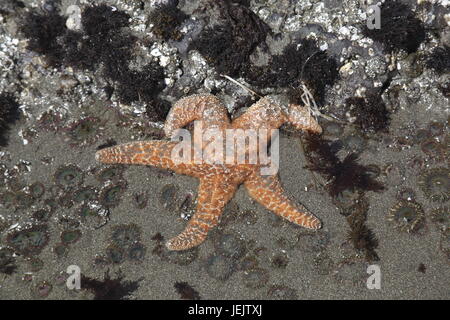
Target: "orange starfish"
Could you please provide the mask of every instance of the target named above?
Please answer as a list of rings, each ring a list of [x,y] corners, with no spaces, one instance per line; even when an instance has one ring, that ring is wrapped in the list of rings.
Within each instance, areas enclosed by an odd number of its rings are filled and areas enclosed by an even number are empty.
[[[201,244],[205,239],[209,230],[219,223],[219,218],[226,204],[232,197],[240,184],[244,184],[251,197],[264,206],[278,215],[298,225],[312,229],[317,229],[321,228],[321,222],[303,206],[294,204],[284,195],[277,174],[262,176],[260,170],[263,165],[261,161],[252,164],[248,163],[215,163],[210,159],[211,154],[207,152],[203,156],[203,161],[197,161],[191,160],[186,162],[174,161],[173,150],[180,143],[176,141],[153,140],[128,143],[99,150],[96,154],[96,159],[102,163],[143,164],[171,170],[177,173],[200,178],[196,212],[189,221],[186,228],[182,233],[168,241],[165,245],[171,250],[185,250]],[[193,121],[199,121],[204,129],[215,129],[223,133],[228,129],[277,129],[284,123],[290,123],[298,129],[305,130],[316,133],[321,133],[321,128],[306,108],[291,104],[287,107],[282,107],[269,97],[264,97],[254,104],[242,115],[230,122],[226,108],[214,95],[192,95],[178,101],[171,109],[166,120],[164,130],[167,136],[171,137],[177,131]],[[245,146],[246,154],[256,149],[249,146]],[[201,141],[195,138],[194,132],[194,150]],[[267,146],[270,141],[271,135],[265,136]],[[199,146],[200,150],[207,150],[202,145]]]

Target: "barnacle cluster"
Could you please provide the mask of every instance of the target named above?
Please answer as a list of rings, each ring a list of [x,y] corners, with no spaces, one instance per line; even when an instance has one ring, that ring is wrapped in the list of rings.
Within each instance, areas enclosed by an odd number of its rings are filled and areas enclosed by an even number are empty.
[[[65,19],[56,8],[50,12],[40,13],[32,11],[27,15],[21,29],[28,40],[28,49],[44,55],[51,66],[69,66],[79,70],[95,71],[102,64],[101,75],[114,84],[114,89],[119,99],[123,103],[129,104],[134,101],[144,101],[151,105],[156,99],[156,95],[165,87],[163,70],[157,63],[152,61],[139,70],[130,69],[129,64],[133,57],[133,52],[138,37],[132,36],[128,29],[130,16],[126,13],[104,4],[85,6],[81,13],[81,31],[71,30],[66,27]],[[166,115],[156,109],[152,111],[162,118]]]
[[[437,202],[447,202],[450,198],[450,170],[441,166],[440,168],[435,168],[429,169],[422,173],[419,180],[419,185],[426,196],[431,200]]]
[[[419,203],[411,201],[398,201],[390,210],[387,216],[388,220],[392,222],[395,228],[410,233],[416,232],[421,229],[424,225],[424,212],[421,205]]]

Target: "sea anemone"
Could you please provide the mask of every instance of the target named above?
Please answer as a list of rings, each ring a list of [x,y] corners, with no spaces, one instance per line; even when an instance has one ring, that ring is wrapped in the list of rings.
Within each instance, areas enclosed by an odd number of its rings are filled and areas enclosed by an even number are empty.
[[[450,170],[441,166],[440,168],[435,168],[429,169],[423,172],[419,179],[419,185],[426,196],[431,200],[435,202],[444,202],[450,200]]]
[[[387,217],[389,221],[393,223],[395,228],[409,233],[416,232],[424,226],[424,212],[421,205],[418,203],[410,201],[398,201],[390,210]]]

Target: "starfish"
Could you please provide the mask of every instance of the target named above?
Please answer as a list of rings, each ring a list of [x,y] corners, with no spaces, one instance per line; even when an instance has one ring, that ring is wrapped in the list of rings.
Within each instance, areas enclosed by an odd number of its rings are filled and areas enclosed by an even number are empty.
[[[292,202],[284,194],[277,174],[267,175],[261,175],[262,163],[238,163],[234,162],[222,164],[209,161],[193,161],[181,162],[173,160],[173,151],[179,142],[162,140],[152,140],[127,143],[98,150],[95,158],[102,163],[109,164],[119,163],[148,165],[171,170],[177,173],[192,176],[200,179],[196,208],[196,212],[191,218],[183,232],[166,243],[167,248],[171,250],[184,250],[200,245],[206,238],[209,230],[217,225],[222,212],[226,204],[233,196],[239,186],[243,184],[252,198],[265,207],[276,214],[298,225],[311,229],[317,229],[321,228],[321,222],[303,206]],[[193,95],[181,99],[173,105],[165,121],[164,130],[167,137],[171,137],[177,130],[181,129],[193,121],[200,122],[203,129],[215,129],[219,132],[223,132],[228,129],[276,129],[285,123],[289,123],[298,129],[320,134],[322,129],[312,116],[308,108],[293,104],[286,106],[276,103],[274,99],[268,96],[262,98],[254,104],[244,113],[231,122],[228,116],[227,110],[217,97],[210,95]],[[199,142],[194,133],[194,148]],[[266,142],[269,143],[271,136],[265,136]],[[207,158],[211,155],[207,153],[203,156]],[[251,147],[246,147],[248,153]]]

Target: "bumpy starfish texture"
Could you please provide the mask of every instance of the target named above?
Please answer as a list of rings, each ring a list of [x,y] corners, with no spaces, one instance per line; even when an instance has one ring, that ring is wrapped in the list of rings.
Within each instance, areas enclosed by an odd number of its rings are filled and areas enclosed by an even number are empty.
[[[200,163],[193,160],[185,162],[173,161],[172,151],[179,142],[175,141],[154,140],[128,143],[99,150],[96,154],[96,159],[102,163],[111,164],[116,163],[149,165],[165,169],[169,169],[177,173],[200,178],[196,212],[189,221],[184,231],[176,237],[169,240],[165,245],[171,250],[185,250],[201,244],[206,238],[209,230],[218,224],[222,212],[226,204],[233,196],[239,185],[243,184],[252,198],[276,214],[298,225],[312,229],[317,229],[321,228],[321,222],[303,206],[295,204],[285,196],[277,175],[262,176],[261,171],[262,163],[251,164],[247,163],[216,164],[204,160],[209,154],[203,155],[204,159]],[[193,95],[177,101],[167,116],[164,129],[166,134],[169,138],[177,131],[193,121],[200,121],[204,130],[213,128],[223,132],[227,129],[276,129],[285,123],[289,123],[301,130],[305,130],[315,133],[321,133],[322,129],[311,115],[308,109],[297,105],[282,107],[269,97],[264,97],[252,106],[242,115],[230,122],[226,109],[216,97],[211,95]],[[269,143],[272,136],[268,135],[265,142]],[[246,153],[250,150],[246,143]],[[194,140],[194,146],[200,142]]]

